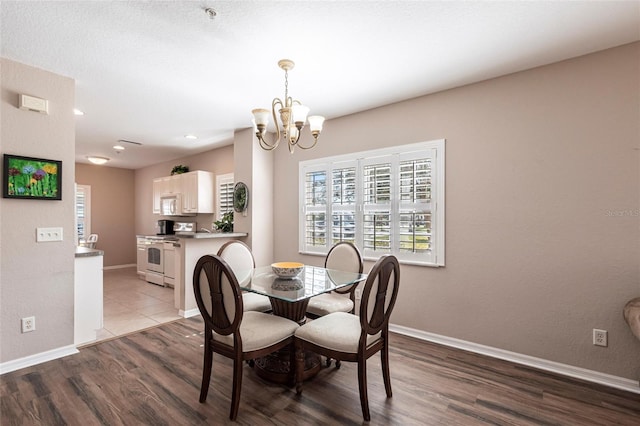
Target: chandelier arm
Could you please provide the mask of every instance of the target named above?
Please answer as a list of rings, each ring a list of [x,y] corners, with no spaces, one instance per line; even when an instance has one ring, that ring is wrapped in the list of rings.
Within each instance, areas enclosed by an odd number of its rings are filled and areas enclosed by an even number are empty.
[[[261,133],[256,131],[256,135],[260,144],[261,148],[265,150],[271,151],[278,147],[279,141],[277,141],[272,145],[268,144],[267,140],[266,142]]]
[[[297,146],[302,149],[306,149],[304,150],[310,149],[316,146],[318,139],[318,137],[317,136],[313,136],[314,140],[313,144],[309,145],[311,146],[306,146],[306,147],[301,144],[302,143],[297,143]]]

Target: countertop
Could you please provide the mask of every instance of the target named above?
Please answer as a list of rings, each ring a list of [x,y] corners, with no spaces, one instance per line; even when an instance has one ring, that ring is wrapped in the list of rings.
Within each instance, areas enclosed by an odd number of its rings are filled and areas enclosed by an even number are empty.
[[[223,238],[230,238],[245,237],[249,235],[247,233],[237,232],[224,233],[220,232],[215,233],[198,232],[198,233],[187,235],[177,235],[175,236],[181,239],[200,239]]]
[[[197,232],[199,233],[187,234],[178,234],[161,236],[155,235],[136,235],[136,237],[141,238],[146,238],[155,240],[166,241],[177,241],[181,239],[189,240],[194,239],[201,239],[224,238],[232,238],[245,237],[249,235],[247,233],[237,232],[226,233],[218,232],[209,233],[203,232]]]
[[[76,247],[75,256],[76,258],[83,257],[103,256],[104,255],[104,251],[85,247],[78,246]]]

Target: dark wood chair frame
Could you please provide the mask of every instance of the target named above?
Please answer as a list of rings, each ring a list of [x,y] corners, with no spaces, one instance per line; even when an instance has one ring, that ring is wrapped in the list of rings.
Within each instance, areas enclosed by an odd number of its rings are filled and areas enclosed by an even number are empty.
[[[392,255],[385,255],[378,260],[369,273],[364,286],[360,307],[360,323],[362,329],[358,345],[357,353],[351,353],[338,351],[319,346],[298,338],[294,339],[296,354],[296,390],[298,394],[302,394],[302,377],[304,366],[304,351],[309,350],[333,359],[350,362],[358,362],[358,377],[360,400],[364,421],[370,421],[367,387],[366,360],[379,351],[381,355],[381,362],[384,384],[387,397],[392,397],[392,393],[389,369],[388,332],[389,319],[397,298],[400,276],[399,264],[396,257]],[[377,293],[373,302],[374,306],[370,319],[367,315],[370,295],[376,279],[378,282]],[[368,336],[377,334],[381,332],[381,338],[369,347],[366,343]],[[393,272],[393,287],[390,297],[387,293],[390,278]],[[336,368],[341,367],[337,363]]]
[[[204,320],[205,325],[203,374],[199,402],[204,403],[207,397],[212,370],[214,352],[233,360],[233,374],[231,406],[229,419],[235,420],[238,412],[241,391],[243,362],[267,355],[287,346],[292,346],[293,336],[267,347],[249,352],[243,352],[242,338],[239,330],[243,315],[243,308],[242,293],[234,273],[226,262],[217,255],[205,255],[199,259],[195,267],[193,278],[193,284],[196,302]],[[231,285],[232,293],[235,303],[235,314],[232,320],[229,319],[224,307],[222,291],[221,285],[223,274]],[[200,275],[203,270],[207,278],[211,297],[212,315],[207,312],[200,289]],[[233,334],[234,345],[230,346],[214,340],[212,332],[222,335],[228,335]],[[292,366],[294,361],[294,351],[291,349],[291,360]]]

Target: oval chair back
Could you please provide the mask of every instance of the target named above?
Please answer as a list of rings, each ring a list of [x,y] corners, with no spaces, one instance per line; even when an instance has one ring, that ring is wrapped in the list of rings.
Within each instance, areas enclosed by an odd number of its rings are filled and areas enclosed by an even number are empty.
[[[243,241],[233,240],[222,245],[218,251],[217,255],[227,262],[235,274],[240,285],[250,281],[255,264],[255,260],[251,250]],[[272,310],[271,304],[268,297],[248,292],[243,292],[244,311],[251,311],[268,312]]]
[[[241,241],[233,240],[224,244],[218,251],[217,255],[225,261],[236,275],[238,282],[242,283],[246,280],[250,279],[251,273],[255,266],[255,261],[250,248],[246,244]]]
[[[351,242],[342,241],[333,246],[328,253],[325,259],[325,268],[353,272],[362,273],[363,269],[363,261],[359,249]]]
[[[242,294],[235,275],[227,263],[218,256],[205,255],[198,260],[194,270],[193,285],[196,302],[205,323],[205,333],[213,331],[221,335],[229,335],[235,333],[238,329],[242,320],[243,308]]]
[[[361,346],[366,348],[367,335],[375,335],[382,332],[386,341],[388,330],[389,319],[397,298],[400,276],[400,272],[399,263],[396,257],[392,255],[385,255],[378,260],[369,273],[363,289],[360,310],[360,321],[362,328],[362,333],[360,341]]]

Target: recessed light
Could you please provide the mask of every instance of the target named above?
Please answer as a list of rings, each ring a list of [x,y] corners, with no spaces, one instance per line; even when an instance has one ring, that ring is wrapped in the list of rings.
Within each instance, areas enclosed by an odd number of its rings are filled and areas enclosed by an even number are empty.
[[[184,136],[186,140],[187,139],[198,139],[196,135],[190,134],[188,134]]]
[[[100,165],[104,164],[108,161],[110,160],[110,159],[106,157],[94,156],[87,156],[87,159],[91,162],[95,164]]]
[[[114,149],[117,151],[121,151],[125,150],[125,147],[121,145],[114,145],[113,148]]]
[[[80,116],[84,115],[84,112],[78,109],[74,108],[73,113],[74,111],[74,115]]]

